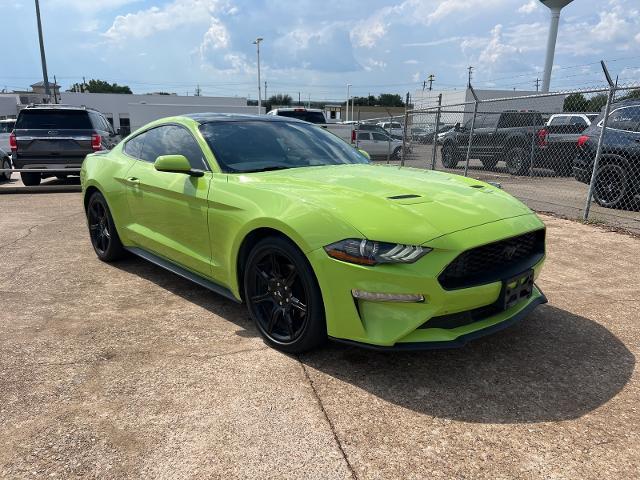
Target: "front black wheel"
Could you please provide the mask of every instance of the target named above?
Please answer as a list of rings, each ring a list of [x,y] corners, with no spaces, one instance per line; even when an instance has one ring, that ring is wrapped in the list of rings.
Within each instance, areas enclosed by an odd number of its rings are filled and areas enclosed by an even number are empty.
[[[90,198],[87,207],[87,218],[92,245],[99,259],[106,262],[111,262],[123,257],[126,253],[116,230],[114,222],[105,199],[101,193],[95,192]]]
[[[402,147],[396,147],[393,152],[392,154],[392,158],[396,160],[401,160],[402,156]]]
[[[460,159],[457,156],[456,148],[452,144],[448,144],[443,146],[441,153],[443,166],[447,168],[456,168]]]
[[[5,170],[11,169],[11,164],[10,159],[5,157],[2,162],[2,169]],[[11,177],[11,173],[10,171],[8,172],[3,172],[0,176],[0,180],[10,181]]]
[[[601,206],[607,208],[624,208],[626,203],[630,198],[629,192],[630,188],[627,172],[621,165],[615,164],[606,164],[598,168],[598,170],[593,194],[596,202]]]
[[[313,271],[307,260],[297,247],[289,241],[279,237],[269,237],[259,242],[249,254],[244,273],[244,285],[245,299],[250,315],[267,344],[279,350],[289,353],[301,353],[317,347],[326,341],[326,325],[322,297]]]
[[[527,153],[523,147],[514,147],[507,152],[505,161],[508,172],[512,175],[524,175],[528,174],[529,168],[529,160]]]

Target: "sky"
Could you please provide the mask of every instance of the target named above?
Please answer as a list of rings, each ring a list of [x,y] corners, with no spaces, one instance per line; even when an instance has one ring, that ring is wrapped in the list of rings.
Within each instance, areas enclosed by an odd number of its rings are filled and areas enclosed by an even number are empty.
[[[550,12],[536,0],[406,0],[402,1],[308,0],[40,0],[49,75],[65,88],[86,76],[129,85],[135,93],[162,91],[193,94],[198,84],[203,95],[244,96],[257,99],[256,36],[265,38],[261,44],[261,74],[269,95],[281,93],[312,100],[343,100],[346,95],[346,83],[352,84],[351,94],[403,93],[420,89],[428,75],[435,75],[434,89],[465,88],[468,65],[473,66],[473,84],[478,88],[535,89],[535,80],[542,77]],[[563,10],[551,89],[586,88],[604,83],[598,61],[605,59],[613,76],[620,75],[621,83],[640,79],[640,2],[636,0],[576,0]],[[23,89],[42,78],[33,0],[0,0],[0,16],[3,20],[0,89]]]

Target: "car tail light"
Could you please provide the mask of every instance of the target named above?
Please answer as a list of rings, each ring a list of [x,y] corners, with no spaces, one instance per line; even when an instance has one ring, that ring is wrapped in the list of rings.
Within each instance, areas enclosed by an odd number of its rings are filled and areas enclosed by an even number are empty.
[[[582,135],[578,138],[577,142],[577,146],[579,147],[582,147],[589,139],[590,137],[587,135]]]
[[[97,134],[92,134],[91,141],[91,145],[94,151],[98,151],[101,150],[101,136]]]
[[[16,136],[14,132],[12,132],[9,137],[9,141],[10,147],[12,151],[17,151],[17,147],[18,148]]]
[[[547,129],[542,129],[537,132],[537,141],[538,147],[542,148],[547,147],[548,143],[547,144],[548,133],[549,133]]]
[[[352,143],[356,143],[356,131],[354,128],[351,133],[351,141]]]

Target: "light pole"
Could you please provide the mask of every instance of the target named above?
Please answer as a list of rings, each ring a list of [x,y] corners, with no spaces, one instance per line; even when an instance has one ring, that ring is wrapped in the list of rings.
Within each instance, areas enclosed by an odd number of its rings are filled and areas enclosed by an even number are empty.
[[[257,71],[258,93],[258,114],[261,114],[261,106],[262,102],[261,93],[260,67],[260,42],[263,41],[263,37],[258,37],[253,43],[257,48]]]
[[[37,21],[37,26],[38,30],[41,60],[45,93],[50,98],[50,86],[49,86],[47,70],[45,54],[41,21],[39,4],[39,0],[35,0],[35,4]]]
[[[349,121],[349,109],[350,91],[350,86],[351,88],[352,84],[347,84],[347,88],[346,105],[345,121]]]

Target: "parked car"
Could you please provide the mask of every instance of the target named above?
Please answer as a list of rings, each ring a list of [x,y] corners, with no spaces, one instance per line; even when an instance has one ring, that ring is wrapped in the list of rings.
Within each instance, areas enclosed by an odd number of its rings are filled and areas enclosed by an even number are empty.
[[[436,140],[438,144],[442,144],[444,140],[445,136],[451,129],[455,128],[455,125],[442,125],[444,126],[439,126],[438,131],[438,133],[436,137]]]
[[[27,107],[19,112],[14,129],[10,136],[10,143],[14,168],[19,169],[51,169],[51,173],[20,172],[21,178],[24,184],[28,186],[38,185],[42,178],[53,176],[61,178],[79,173],[64,172],[68,169],[78,169],[87,154],[102,150],[110,150],[120,141],[120,137],[114,130],[104,115],[97,111],[89,108],[47,104]]]
[[[391,137],[386,131],[383,133],[377,131],[357,130],[357,146],[367,152],[373,160],[383,157],[385,158],[389,155],[391,159],[399,160],[402,155],[402,149],[403,143],[402,141]]]
[[[432,143],[434,138],[435,131],[435,127],[431,125],[427,125],[423,126],[417,127],[412,127],[410,130],[411,140],[421,144],[425,144]]]
[[[404,129],[403,125],[399,122],[387,122],[381,121],[383,122],[378,122],[379,127],[380,126],[390,134],[394,138],[402,140],[404,133]]]
[[[8,170],[12,168],[11,158],[9,154],[4,150],[0,147],[0,170]],[[12,173],[9,170],[4,172],[0,172],[0,181],[10,181]]]
[[[11,119],[4,119],[0,120],[0,148],[6,152],[10,152],[9,137],[11,132],[13,131],[16,119],[15,118]]]
[[[523,175],[529,172],[531,161],[531,153],[533,148],[535,156],[537,147],[536,136],[544,124],[540,113],[533,111],[520,111],[510,110],[497,114],[488,114],[478,115],[474,128],[474,135],[471,150],[471,158],[479,158],[483,164],[485,168],[494,168],[500,160],[505,162],[508,172],[514,175]],[[465,159],[468,146],[472,119],[468,119],[464,126],[458,124],[443,136],[442,159],[443,165],[448,168],[455,168],[460,161]]]
[[[267,115],[271,115],[280,116],[288,118],[293,118],[318,125],[341,138],[348,143],[355,143],[355,131],[356,125],[352,123],[327,123],[323,110],[301,107],[286,107],[284,108],[277,108],[268,112]]]
[[[598,117],[599,113],[563,113],[551,115],[544,127],[538,133],[538,142],[539,152],[535,159],[535,166],[553,169],[558,175],[572,175],[573,161],[576,155],[577,147],[577,141],[581,133],[588,128],[593,120]]]
[[[290,118],[203,113],[158,120],[138,130],[109,152],[88,155],[82,166],[81,182],[90,240],[99,259],[109,263],[130,252],[246,306],[266,344],[293,354],[320,346],[328,337],[343,342],[381,348],[409,349],[453,347],[511,325],[547,299],[535,284],[545,259],[545,228],[539,218],[522,203],[500,189],[474,179],[444,173],[372,164],[356,149],[318,126]]]
[[[602,155],[599,162],[593,194],[594,200],[603,207],[620,209],[632,207],[637,200],[636,196],[640,194],[640,100],[629,100],[612,105],[602,145]],[[590,184],[599,136],[603,126],[604,114],[603,112],[577,140],[577,153],[573,165],[573,172],[576,180]]]

